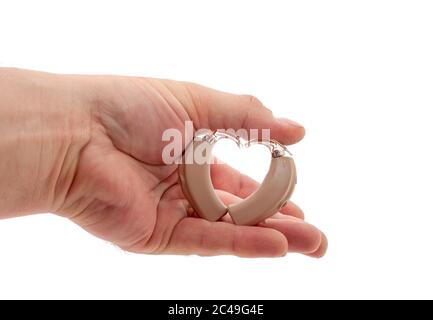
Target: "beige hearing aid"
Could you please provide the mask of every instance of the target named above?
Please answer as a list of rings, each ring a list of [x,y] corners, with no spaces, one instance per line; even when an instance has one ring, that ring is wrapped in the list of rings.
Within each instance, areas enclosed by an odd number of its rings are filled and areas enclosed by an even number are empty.
[[[222,218],[225,214],[229,213],[234,223],[240,225],[255,225],[276,213],[285,204],[292,194],[296,183],[296,170],[293,158],[286,148],[275,140],[259,141],[255,140],[243,142],[241,138],[231,134],[217,131],[212,134],[197,136],[185,150],[179,170],[179,176],[182,189],[187,199],[197,215],[210,221],[216,221]],[[258,189],[251,195],[241,202],[226,207],[216,194],[211,181],[210,166],[212,159],[212,148],[218,140],[227,138],[235,141],[239,147],[247,147],[253,144],[262,144],[268,147],[272,155],[271,163],[267,175]]]

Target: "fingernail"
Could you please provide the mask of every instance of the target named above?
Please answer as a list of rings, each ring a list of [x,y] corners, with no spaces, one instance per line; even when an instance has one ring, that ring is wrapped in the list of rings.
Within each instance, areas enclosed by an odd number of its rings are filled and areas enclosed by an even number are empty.
[[[292,120],[285,118],[278,118],[278,122],[279,121],[284,124],[287,125],[300,128],[305,128],[302,125]]]

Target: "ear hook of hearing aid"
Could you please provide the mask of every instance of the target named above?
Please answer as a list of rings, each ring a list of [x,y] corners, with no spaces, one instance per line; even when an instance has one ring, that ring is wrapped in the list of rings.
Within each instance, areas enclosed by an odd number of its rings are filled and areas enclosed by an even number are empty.
[[[291,152],[287,148],[286,146],[273,139],[267,140],[251,139],[253,140],[244,140],[240,137],[232,133],[225,131],[214,131],[213,134],[209,134],[202,135],[202,139],[207,141],[212,144],[214,144],[218,141],[222,139],[228,139],[233,141],[240,147],[248,147],[252,145],[260,144],[266,146],[270,150],[273,157],[278,157],[288,155],[293,156]]]
[[[238,147],[242,147],[243,143],[242,144],[241,138],[236,135],[229,132],[223,131],[219,131],[217,130],[212,133],[208,133],[201,135],[195,137],[199,139],[200,140],[204,140],[210,143],[210,144],[214,144],[220,140],[224,139],[228,139],[235,142]]]
[[[257,145],[257,144],[266,146],[270,151],[272,155],[272,157],[277,158],[283,156],[288,156],[292,157],[293,155],[287,148],[286,146],[282,144],[275,140],[262,140],[254,139],[246,142],[246,145],[249,146],[253,145]]]

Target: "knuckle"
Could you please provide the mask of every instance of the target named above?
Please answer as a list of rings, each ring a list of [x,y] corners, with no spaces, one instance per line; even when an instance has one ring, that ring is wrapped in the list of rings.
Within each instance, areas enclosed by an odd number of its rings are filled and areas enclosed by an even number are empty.
[[[241,95],[242,99],[251,106],[254,107],[263,107],[263,104],[256,96],[252,95]]]

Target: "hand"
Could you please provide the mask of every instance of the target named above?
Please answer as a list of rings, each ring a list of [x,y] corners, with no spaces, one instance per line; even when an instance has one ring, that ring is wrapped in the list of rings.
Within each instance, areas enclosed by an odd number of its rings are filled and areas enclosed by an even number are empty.
[[[38,101],[41,106],[61,104],[62,109],[55,108],[55,119],[68,119],[60,144],[63,151],[44,161],[45,152],[41,152],[39,163],[50,163],[53,169],[48,174],[34,178],[35,184],[42,183],[40,177],[49,176],[52,183],[43,186],[40,193],[49,195],[36,208],[46,209],[70,219],[94,235],[112,242],[125,250],[141,253],[188,254],[210,255],[231,254],[246,257],[265,257],[282,256],[289,252],[298,252],[320,258],[326,252],[327,243],[325,236],[315,227],[303,221],[303,212],[294,204],[290,202],[278,213],[258,226],[237,226],[225,221],[212,222],[189,216],[187,202],[178,183],[177,165],[164,165],[161,156],[166,143],[161,140],[163,130],[174,127],[184,133],[184,121],[192,120],[195,128],[271,129],[271,137],[285,144],[292,144],[303,138],[304,130],[301,126],[289,120],[277,119],[254,97],[224,93],[190,83],[144,78],[109,76],[68,76],[33,73],[29,78],[36,78],[42,84],[42,96],[52,102]],[[221,199],[226,203],[236,202],[252,193],[258,186],[257,182],[226,165],[212,165],[212,179]],[[44,108],[39,108],[42,119],[46,118]],[[42,146],[53,145],[51,137],[51,143],[41,142]],[[26,208],[32,208],[32,198]],[[12,71],[16,73],[26,73],[26,71]]]

